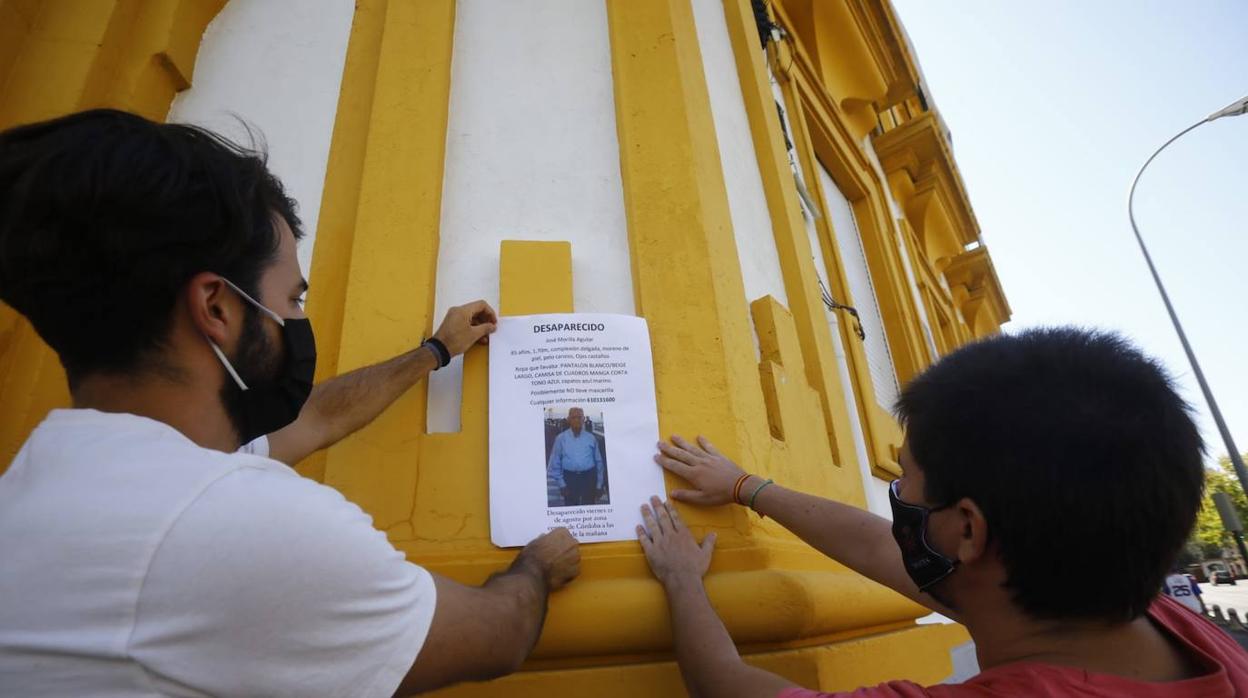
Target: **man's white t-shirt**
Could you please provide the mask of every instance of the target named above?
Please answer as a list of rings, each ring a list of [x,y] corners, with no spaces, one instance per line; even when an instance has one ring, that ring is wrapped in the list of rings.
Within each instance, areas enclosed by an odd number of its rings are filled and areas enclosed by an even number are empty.
[[[262,456],[204,450],[164,423],[132,415],[57,409],[34,431],[0,481],[0,693],[7,695],[244,695],[249,696],[392,695],[423,646],[434,612],[436,593],[430,573],[406,561],[363,511],[332,489],[298,476],[291,468]]]
[[[1185,574],[1172,573],[1165,578],[1163,591],[1177,601],[1197,613],[1201,613],[1200,603],[1198,596],[1199,590],[1194,588],[1194,584]]]
[[[268,437],[266,435],[262,435],[240,447],[239,452],[242,453],[264,457],[269,457],[270,453]]]

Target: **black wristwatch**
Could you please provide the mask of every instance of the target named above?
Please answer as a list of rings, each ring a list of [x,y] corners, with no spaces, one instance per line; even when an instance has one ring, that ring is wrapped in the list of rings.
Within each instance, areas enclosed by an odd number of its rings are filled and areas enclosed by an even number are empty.
[[[440,340],[434,337],[431,337],[422,342],[421,346],[428,346],[433,352],[439,364],[437,368],[441,368],[449,365],[452,357],[446,345]]]

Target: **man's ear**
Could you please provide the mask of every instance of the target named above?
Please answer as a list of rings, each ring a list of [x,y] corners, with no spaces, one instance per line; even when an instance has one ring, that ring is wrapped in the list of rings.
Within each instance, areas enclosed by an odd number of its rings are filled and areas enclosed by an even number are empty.
[[[241,330],[243,318],[243,311],[240,300],[219,275],[211,272],[200,272],[191,278],[184,287],[183,301],[193,328],[224,349],[232,343],[230,337],[237,337]]]
[[[955,504],[954,508],[958,515],[959,531],[956,555],[964,563],[970,563],[981,559],[987,554],[989,534],[987,521],[982,511],[974,501],[968,498],[963,498]]]

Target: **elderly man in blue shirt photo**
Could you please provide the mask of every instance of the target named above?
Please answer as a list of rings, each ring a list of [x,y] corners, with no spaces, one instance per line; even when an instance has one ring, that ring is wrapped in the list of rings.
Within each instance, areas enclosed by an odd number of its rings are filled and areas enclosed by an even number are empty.
[[[563,496],[564,506],[595,505],[605,485],[605,463],[596,435],[584,429],[585,417],[583,408],[573,407],[569,410],[567,419],[568,427],[555,438],[548,461],[548,471]]]

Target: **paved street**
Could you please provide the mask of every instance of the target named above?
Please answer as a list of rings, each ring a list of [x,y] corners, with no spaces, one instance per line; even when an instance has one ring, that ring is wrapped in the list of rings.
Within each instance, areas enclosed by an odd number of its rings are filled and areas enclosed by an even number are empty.
[[[1248,618],[1248,580],[1240,580],[1236,586],[1220,585],[1216,587],[1208,583],[1199,584],[1203,599],[1207,607],[1212,611],[1212,605],[1218,605],[1225,614],[1228,609],[1235,609],[1240,618],[1241,622]],[[1227,631],[1248,651],[1248,632],[1240,631]]]
[[[1239,580],[1238,584],[1233,586],[1227,585],[1214,586],[1208,583],[1199,584],[1203,599],[1207,607],[1211,609],[1214,604],[1220,605],[1224,613],[1231,608],[1235,608],[1240,617],[1241,621],[1248,619],[1248,580]]]

